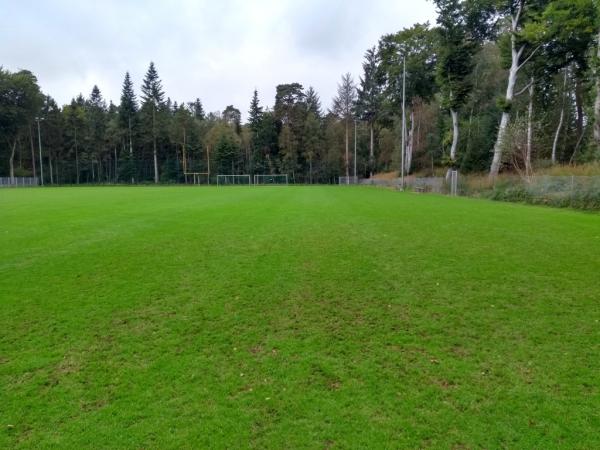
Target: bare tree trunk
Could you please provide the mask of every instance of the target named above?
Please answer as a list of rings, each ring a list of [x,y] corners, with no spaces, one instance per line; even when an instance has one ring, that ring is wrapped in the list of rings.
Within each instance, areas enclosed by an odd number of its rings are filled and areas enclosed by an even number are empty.
[[[532,77],[530,81],[528,110],[527,135],[526,151],[525,166],[526,176],[529,177],[532,171],[532,166],[531,162],[532,150],[533,125],[532,121],[533,117],[533,106],[534,84],[534,78]]]
[[[313,174],[312,157],[312,153],[309,157],[309,168],[310,180],[310,184],[313,184]]]
[[[54,184],[53,170],[52,161],[52,153],[50,150],[48,153],[48,159],[50,174],[50,183],[51,185]]]
[[[408,143],[406,155],[406,160],[405,165],[407,174],[410,174],[411,170],[412,158],[414,147],[414,133],[415,125],[414,112],[414,108],[411,108],[410,117],[410,122],[411,122],[407,141]]]
[[[580,139],[583,134],[584,123],[583,100],[583,88],[581,80],[579,76],[575,73],[575,91],[576,113],[577,113],[576,120],[576,126],[578,139]]]
[[[514,89],[517,81],[517,77],[520,66],[520,59],[524,50],[524,45],[517,49],[516,34],[519,23],[524,1],[522,0],[519,4],[517,12],[511,19],[511,65],[509,72],[506,94],[505,93],[506,110],[503,111],[494,148],[493,158],[490,170],[490,176],[494,177],[498,175],[502,159],[502,154],[508,123],[510,119],[510,114],[509,109],[514,97]]]
[[[453,162],[455,161],[456,157],[458,143],[459,135],[459,131],[458,114],[456,110],[452,109],[450,111],[452,120],[453,130],[453,136],[451,149],[450,153],[450,157]]]
[[[345,159],[347,183],[349,183],[349,136],[348,121],[346,118],[345,125]]]
[[[564,71],[563,88],[562,97],[562,101],[559,119],[559,123],[558,123],[554,138],[551,158],[552,164],[555,164],[557,159],[557,150],[558,142],[561,130],[563,125],[564,119],[565,97],[567,81],[567,68],[565,67]],[[596,133],[596,123],[594,131]],[[600,97],[596,99],[599,101]],[[600,103],[599,106],[600,109]]]
[[[155,122],[155,107],[153,106],[152,128],[153,138],[153,149],[154,171],[154,178],[155,184],[158,184],[159,180],[158,164],[157,155],[156,137]]]
[[[9,160],[10,173],[11,183],[14,183],[14,177],[15,179],[14,170],[14,159],[16,148],[17,143],[17,139],[15,138],[13,142],[11,153]]]
[[[132,137],[132,133],[131,118],[129,115],[128,119],[129,139],[129,144],[130,164],[130,170],[133,165],[133,154]],[[131,182],[133,185],[135,181],[132,173]]]
[[[77,128],[75,128],[74,137],[75,135],[75,146],[76,166],[76,181],[79,186],[80,183],[80,176],[79,161],[78,154],[77,135]]]
[[[373,177],[374,159],[374,139],[373,124],[371,120],[369,124],[370,126],[370,146],[369,159],[370,177]]]
[[[32,128],[30,122],[29,126],[30,144],[31,148],[32,166],[33,177],[36,177],[36,163],[34,147],[33,136]]]
[[[596,96],[594,104],[594,114],[595,118],[594,129],[594,139],[597,145],[600,146],[600,74],[597,70],[595,74],[596,80],[595,84],[596,86]],[[598,38],[596,55],[599,60],[600,58],[600,33],[599,31]]]

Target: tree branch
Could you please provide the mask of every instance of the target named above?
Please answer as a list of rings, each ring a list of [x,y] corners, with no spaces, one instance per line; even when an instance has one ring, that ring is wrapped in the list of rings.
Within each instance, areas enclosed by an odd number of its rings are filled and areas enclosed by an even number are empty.
[[[535,54],[541,47],[541,44],[540,44],[533,50],[523,62],[519,65],[517,70],[520,70]]]
[[[516,97],[522,94],[528,89],[531,87],[534,82],[533,81],[533,80],[531,81],[519,91],[513,95]]]

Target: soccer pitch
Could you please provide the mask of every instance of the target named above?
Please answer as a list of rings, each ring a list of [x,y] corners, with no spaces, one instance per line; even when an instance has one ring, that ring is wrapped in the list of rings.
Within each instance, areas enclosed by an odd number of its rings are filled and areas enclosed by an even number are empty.
[[[244,187],[123,187],[0,190],[0,448],[54,447],[61,448],[428,448],[600,448],[600,215],[432,195],[418,195],[364,187]]]

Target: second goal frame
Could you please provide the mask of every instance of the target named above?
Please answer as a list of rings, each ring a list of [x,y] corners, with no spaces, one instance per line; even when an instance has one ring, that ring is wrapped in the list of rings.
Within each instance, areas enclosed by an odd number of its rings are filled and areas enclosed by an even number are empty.
[[[237,175],[229,174],[218,174],[217,177],[217,186],[226,185],[250,185],[252,184],[251,180],[251,176],[248,174]]]
[[[254,174],[254,185],[278,184],[283,184],[288,185],[289,183],[288,174]]]

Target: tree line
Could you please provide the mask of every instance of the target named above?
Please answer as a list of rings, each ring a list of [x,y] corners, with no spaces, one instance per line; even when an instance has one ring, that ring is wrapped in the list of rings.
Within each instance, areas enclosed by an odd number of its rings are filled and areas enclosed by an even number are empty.
[[[335,182],[339,176],[367,177],[379,172],[399,171],[429,173],[448,168],[495,175],[504,170],[527,174],[544,165],[600,160],[599,6],[595,0],[435,0],[438,14],[435,24],[421,23],[381,37],[376,45],[366,51],[358,81],[349,72],[342,76],[330,108],[323,108],[317,91],[298,82],[277,85],[273,108],[263,108],[256,89],[249,101],[247,121],[242,123],[240,110],[232,104],[220,111],[206,113],[200,99],[178,103],[166,96],[156,66],[150,62],[138,95],[129,73],[125,74],[119,104],[107,103],[96,85],[87,97],[80,94],[61,108],[50,95],[42,93],[34,74],[26,70],[13,72],[0,68],[0,173],[10,176],[44,176],[45,183],[188,182],[191,174],[289,174],[293,182]]]

